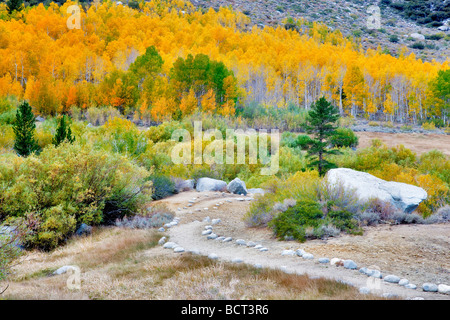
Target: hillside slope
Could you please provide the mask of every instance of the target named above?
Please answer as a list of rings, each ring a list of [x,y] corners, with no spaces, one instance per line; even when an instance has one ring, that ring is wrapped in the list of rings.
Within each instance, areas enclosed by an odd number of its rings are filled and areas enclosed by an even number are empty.
[[[327,1],[323,0],[255,0],[251,1],[241,0],[190,0],[197,7],[217,9],[222,6],[230,6],[234,9],[241,11],[251,18],[253,25],[264,26],[271,26],[284,25],[283,20],[289,17],[296,19],[303,18],[312,21],[326,23],[331,29],[338,29],[346,36],[352,36],[359,38],[364,49],[380,47],[397,56],[402,47],[406,46],[420,58],[427,61],[435,60],[441,62],[446,60],[450,55],[450,33],[438,29],[439,23],[434,27],[429,24],[421,24],[394,7],[383,5],[386,1],[367,0],[369,1],[355,0],[350,1],[344,0]],[[371,14],[366,12],[371,5],[379,5],[381,12],[381,28],[377,30],[367,28],[367,21]],[[418,40],[410,36],[414,33],[418,33],[432,39]],[[425,49],[414,49],[410,47],[417,42],[423,43]],[[396,35],[399,41],[394,40]],[[447,13],[443,12],[444,18]],[[450,19],[449,15],[446,19]],[[439,36],[431,36],[437,34]]]

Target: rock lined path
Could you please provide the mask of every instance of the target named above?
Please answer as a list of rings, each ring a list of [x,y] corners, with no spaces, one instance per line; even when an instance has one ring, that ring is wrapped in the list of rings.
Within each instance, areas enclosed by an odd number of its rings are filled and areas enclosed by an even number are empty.
[[[169,245],[168,254],[183,254],[187,252],[208,256],[213,259],[235,263],[245,263],[259,268],[264,267],[279,269],[289,273],[306,274],[312,277],[323,277],[340,281],[351,284],[359,288],[361,292],[372,293],[387,296],[397,296],[409,299],[450,299],[450,295],[426,292],[422,288],[422,283],[412,283],[399,275],[394,275],[386,278],[391,281],[367,276],[381,274],[385,277],[390,275],[382,270],[371,270],[370,265],[365,265],[359,261],[340,259],[338,251],[330,250],[325,256],[323,250],[316,253],[305,244],[291,241],[287,242],[276,240],[269,236],[267,232],[252,228],[245,228],[242,218],[250,205],[254,195],[242,196],[219,192],[199,192],[193,191],[179,194],[170,198],[163,200],[176,214],[178,223],[170,226],[164,233],[174,245]],[[416,285],[417,289],[411,289]],[[360,240],[365,241],[363,236]]]

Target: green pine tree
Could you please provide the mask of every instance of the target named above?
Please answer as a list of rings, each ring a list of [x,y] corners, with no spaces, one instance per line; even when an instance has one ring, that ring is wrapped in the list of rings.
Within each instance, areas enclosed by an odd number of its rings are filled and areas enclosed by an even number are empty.
[[[15,140],[14,149],[19,155],[25,157],[29,155],[34,152],[39,152],[40,148],[34,136],[36,127],[35,122],[35,117],[32,111],[32,109],[28,102],[24,101],[19,107],[16,114],[16,119],[13,128],[15,136]]]
[[[70,143],[72,143],[75,141],[75,137],[73,136],[71,131],[70,126],[67,125],[66,117],[64,114],[59,120],[58,122],[58,126],[56,130],[56,134],[52,140],[52,142],[55,146],[59,146],[60,144],[66,140]]]
[[[322,97],[313,104],[310,111],[308,113],[307,121],[305,127],[306,132],[313,135],[313,137],[308,143],[306,147],[309,158],[313,159],[309,166],[317,167],[321,177],[330,169],[336,167],[334,164],[326,160],[324,156],[331,154],[337,154],[339,151],[329,149],[328,146],[330,144],[329,140],[337,128],[335,124],[339,118],[339,110],[323,97]]]
[[[22,0],[7,0],[6,3],[7,12],[11,15],[14,11],[21,11],[24,7],[24,1]]]

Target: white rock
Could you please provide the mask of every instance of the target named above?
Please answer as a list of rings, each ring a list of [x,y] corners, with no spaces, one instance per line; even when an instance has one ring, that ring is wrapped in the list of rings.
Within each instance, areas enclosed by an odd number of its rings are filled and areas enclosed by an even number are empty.
[[[386,282],[393,283],[399,283],[400,279],[401,281],[400,277],[393,275],[386,275],[388,276],[384,277],[384,281]]]
[[[208,225],[203,228],[206,230],[213,229],[213,226],[212,225]]]
[[[416,290],[417,288],[418,287],[414,284],[408,283],[410,284],[405,285],[405,288],[410,289]]]
[[[264,247],[261,245],[257,245],[253,247],[255,248],[253,249],[260,249]]]
[[[226,238],[224,236],[220,236],[215,239],[215,240],[220,241],[222,241]]]
[[[165,243],[166,239],[166,237],[162,237],[158,242],[159,245],[163,245]]]
[[[298,249],[297,251],[296,249],[296,254],[301,257],[307,252],[302,249]]]
[[[204,218],[203,222],[210,223],[211,222],[211,218],[208,216]]]
[[[332,258],[330,262],[330,265],[334,266],[343,263],[343,260],[338,258]]]
[[[423,291],[430,292],[438,292],[438,286],[436,284],[430,283],[424,283],[422,286]]]
[[[232,237],[227,237],[223,239],[223,242],[231,242],[232,241]]]
[[[237,239],[239,240],[236,240],[236,244],[241,245],[246,245],[246,244],[245,240],[241,239]]]
[[[262,267],[262,265],[260,264],[254,264],[253,267],[259,269],[263,268]]]
[[[281,255],[286,256],[293,256],[295,255],[295,251],[293,250],[283,250],[283,253],[282,251]]]
[[[177,246],[179,246],[174,242],[166,242],[163,246],[163,248],[170,249],[172,249],[176,247]]]
[[[421,34],[417,33],[413,33],[409,36],[417,40],[425,40],[425,36]]]
[[[213,219],[211,223],[213,224],[211,225],[215,225],[220,223],[221,221],[221,219]]]
[[[217,238],[219,236],[217,234],[211,233],[211,234],[207,236],[207,240],[208,239],[212,240]]]
[[[250,241],[247,243],[247,247],[255,247],[257,244],[254,242]]]
[[[331,261],[327,258],[320,258],[318,259],[319,263],[324,263],[322,264],[328,263]]]
[[[402,279],[397,283],[401,286],[407,286],[405,285],[409,284],[409,280],[405,279]]]
[[[349,269],[357,269],[357,264],[352,260],[344,260],[344,268]]]
[[[313,254],[309,253],[304,253],[302,257],[305,259],[311,260],[315,258],[314,257]]]
[[[361,287],[359,290],[360,293],[363,294],[370,294],[370,289],[366,287]]]
[[[68,265],[69,266],[65,266],[61,267],[55,271],[54,270],[53,275],[59,275],[67,273],[70,270],[74,271],[78,268],[77,267]]]
[[[259,251],[264,252],[268,251],[268,248],[264,247],[260,249],[259,250]]]
[[[341,184],[345,187],[350,189],[354,189],[356,193],[361,201],[366,201],[372,198],[377,198],[383,201],[390,202],[400,209],[407,213],[409,213],[416,209],[421,202],[427,198],[427,194],[424,189],[408,184],[396,182],[389,182],[378,178],[368,173],[345,168],[330,169],[326,176],[328,185],[332,187]]]
[[[214,253],[212,253],[208,255],[208,258],[213,260],[217,260],[218,259],[218,255]]]
[[[232,261],[232,263],[241,263],[244,261],[240,258],[234,258]]]
[[[208,230],[204,230],[202,233],[202,235],[210,235],[212,233],[212,229],[206,229]]]
[[[181,253],[185,251],[185,249],[183,247],[179,246],[177,247],[175,247],[174,250],[175,253]]]
[[[200,192],[209,191],[219,191],[223,190],[227,187],[227,183],[225,181],[213,179],[205,177],[203,178],[198,179],[196,187],[196,190]]]
[[[450,294],[450,286],[448,285],[443,284],[439,284],[438,287],[438,292],[444,294]]]

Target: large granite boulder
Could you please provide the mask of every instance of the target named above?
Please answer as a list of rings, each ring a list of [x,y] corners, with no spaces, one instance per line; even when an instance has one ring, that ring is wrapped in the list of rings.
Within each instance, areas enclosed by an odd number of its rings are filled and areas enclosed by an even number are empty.
[[[360,201],[366,201],[372,198],[377,198],[383,201],[390,202],[398,208],[406,213],[409,213],[415,210],[421,202],[427,198],[427,194],[425,190],[419,187],[404,183],[394,182],[389,182],[376,177],[368,173],[353,170],[345,168],[340,168],[336,169],[331,169],[326,176],[328,185],[342,183],[343,187],[355,189]]]
[[[207,191],[222,191],[226,190],[228,184],[224,181],[205,177],[197,180],[196,190],[200,192]]]
[[[245,182],[239,179],[240,178],[236,178],[230,182],[227,187],[227,191],[234,194],[240,194],[238,195],[244,194],[242,195],[247,195],[248,192],[246,188]]]

